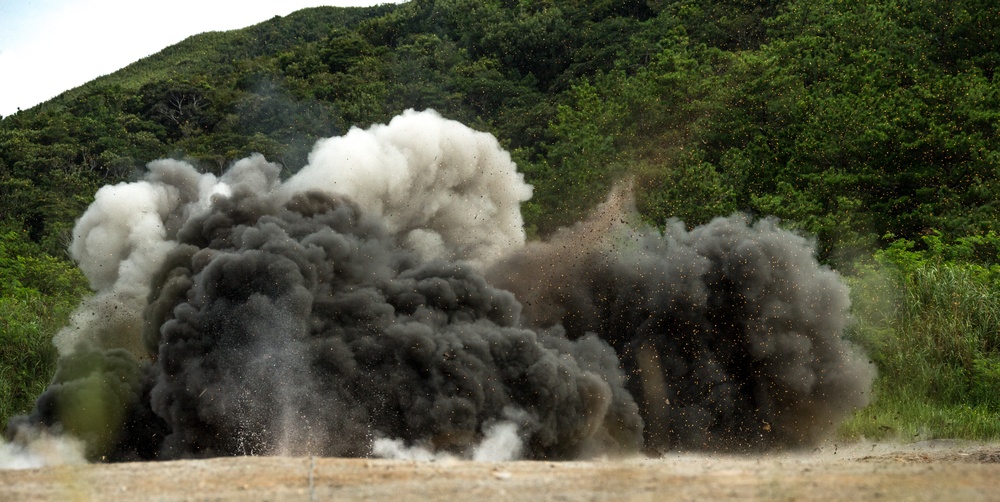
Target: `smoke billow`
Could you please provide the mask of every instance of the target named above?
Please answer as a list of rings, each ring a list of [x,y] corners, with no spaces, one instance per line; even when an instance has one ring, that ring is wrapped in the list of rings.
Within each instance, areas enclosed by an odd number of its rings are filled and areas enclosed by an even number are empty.
[[[282,182],[279,168],[257,155],[237,162],[221,177],[199,173],[184,161],[156,160],[144,180],[102,188],[76,227],[71,251],[95,290],[55,339],[60,352],[57,374],[30,414],[10,420],[7,436],[15,442],[46,434],[61,434],[82,440],[87,458],[115,461],[262,454],[350,456],[453,456],[472,459],[563,458],[677,448],[752,449],[809,444],[867,398],[872,372],[840,337],[849,307],[845,288],[835,273],[817,264],[808,242],[765,221],[751,225],[736,216],[688,231],[675,222],[664,232],[629,225],[628,198],[620,192],[594,217],[542,243],[525,244],[519,206],[532,192],[496,139],[429,112],[407,112],[386,124],[319,142],[301,172]]]
[[[627,188],[617,191],[589,220],[561,231],[546,243],[532,243],[489,271],[494,283],[513,292],[525,304],[523,319],[533,325],[563,325],[570,339],[594,332],[613,347],[628,378],[627,389],[639,404],[645,423],[646,447],[651,450],[686,449],[748,451],[810,444],[822,438],[853,410],[866,405],[874,371],[864,356],[839,336],[849,318],[849,292],[836,273],[817,262],[810,242],[763,219],[751,225],[742,216],[723,217],[689,231],[678,221],[669,222],[664,232],[626,223],[635,218]]]

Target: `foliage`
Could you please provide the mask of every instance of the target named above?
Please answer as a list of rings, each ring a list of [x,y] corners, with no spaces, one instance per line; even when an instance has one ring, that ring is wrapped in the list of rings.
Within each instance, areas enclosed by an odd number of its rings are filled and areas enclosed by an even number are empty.
[[[878,368],[880,376],[876,383],[874,404],[857,415],[845,428],[848,434],[876,439],[888,436],[900,439],[945,437],[1000,438],[1000,424],[995,420],[1000,408],[997,387],[1000,383],[1000,238],[995,234],[978,235],[945,242],[938,233],[923,237],[924,249],[917,249],[916,243],[903,239],[896,240],[886,250],[876,254],[876,260],[852,280],[857,321],[850,336],[863,345]],[[983,260],[968,261],[979,255]]]
[[[537,195],[526,209],[529,225],[543,235],[587,212],[617,178],[635,178],[639,208],[656,225],[676,216],[693,225],[732,211],[781,217],[788,225],[818,238],[822,259],[843,266],[886,243],[880,237],[889,233],[912,240],[932,228],[954,237],[1000,230],[998,181],[1000,102],[995,73],[998,51],[984,41],[998,29],[997,13],[979,0],[956,2],[755,0],[586,2],[416,0],[404,4],[362,9],[312,8],[238,31],[202,34],[0,123],[0,175],[11,190],[45,191],[45,178],[56,168],[84,181],[75,201],[21,216],[21,224],[55,251],[61,233],[95,186],[127,178],[155,156],[184,156],[215,172],[251,151],[260,151],[293,172],[301,166],[316,138],[387,120],[404,109],[433,107],[447,116],[495,133],[520,162]]]
[[[5,383],[12,367],[42,379],[22,384],[34,390],[47,376],[48,341],[82,291],[83,280],[64,259],[71,228],[99,186],[133,178],[152,158],[185,158],[207,171],[216,172],[254,151],[284,166],[286,176],[303,166],[316,139],[387,120],[407,108],[428,108],[496,135],[534,186],[534,198],[522,207],[531,236],[542,237],[586,214],[618,180],[631,180],[642,217],[655,226],[677,217],[692,226],[732,212],[778,216],[784,225],[816,238],[820,259],[851,275],[858,321],[850,334],[871,352],[881,371],[874,404],[850,425],[856,434],[924,434],[994,435],[998,373],[995,327],[1000,216],[1000,48],[1000,12],[986,0],[627,0],[623,1],[475,0],[412,0],[403,4],[363,8],[314,7],[240,30],[200,34],[30,109],[0,119],[0,207],[3,337]],[[20,361],[18,354],[37,354],[37,362]],[[898,412],[909,419],[886,422]]]
[[[4,423],[12,415],[29,411],[36,397],[44,390],[55,370],[55,348],[51,342],[52,335],[67,322],[70,313],[85,292],[83,275],[68,262],[45,254],[17,230],[0,227],[0,290],[3,294],[0,298],[0,418]]]
[[[827,257],[838,247],[873,248],[887,231],[911,240],[929,229],[939,229],[953,236],[999,230],[997,206],[997,114],[1000,110],[994,77],[978,67],[956,68],[940,64],[938,39],[943,26],[930,18],[920,2],[870,2],[845,4],[841,2],[788,2],[768,21],[770,42],[756,51],[740,53],[733,71],[729,105],[707,125],[706,158],[726,172],[739,172],[746,181],[739,196],[755,213],[780,215],[819,237]],[[962,6],[939,4],[936,8],[956,14]]]

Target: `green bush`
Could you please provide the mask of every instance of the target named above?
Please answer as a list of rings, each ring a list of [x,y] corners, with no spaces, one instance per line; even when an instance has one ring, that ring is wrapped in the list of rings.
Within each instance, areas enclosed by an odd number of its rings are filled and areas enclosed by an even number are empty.
[[[925,235],[919,244],[902,238],[877,254],[874,262],[850,279],[856,321],[848,335],[864,346],[879,369],[872,406],[860,412],[842,428],[842,434],[852,437],[908,439],[946,437],[976,439],[1000,439],[1000,288],[1000,267],[997,263],[997,238],[992,234],[968,237],[946,242],[937,234]]]
[[[30,411],[35,399],[45,389],[55,371],[56,350],[52,343],[52,337],[60,328],[66,325],[70,314],[86,290],[84,277],[71,263],[45,254],[16,230],[0,231],[0,348],[0,423],[4,424],[13,415]]]

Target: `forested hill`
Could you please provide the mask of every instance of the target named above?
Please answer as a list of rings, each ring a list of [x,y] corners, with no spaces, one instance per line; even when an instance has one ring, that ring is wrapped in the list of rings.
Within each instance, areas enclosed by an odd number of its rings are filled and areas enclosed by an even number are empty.
[[[215,173],[253,151],[294,171],[303,165],[314,140],[387,120],[407,108],[429,108],[500,137],[535,188],[535,198],[523,207],[532,234],[541,236],[578,217],[604,195],[616,178],[634,177],[642,214],[656,225],[676,216],[691,225],[740,210],[754,216],[774,215],[820,241],[822,258],[837,264],[898,239],[938,234],[946,241],[1000,230],[1000,94],[995,70],[1000,59],[1000,9],[993,0],[707,0],[546,1],[542,0],[413,0],[407,4],[364,8],[313,8],[237,31],[199,35],[0,122],[0,231],[7,249],[31,249],[61,258],[70,227],[99,186],[133,177],[151,159],[168,156],[191,159]]]

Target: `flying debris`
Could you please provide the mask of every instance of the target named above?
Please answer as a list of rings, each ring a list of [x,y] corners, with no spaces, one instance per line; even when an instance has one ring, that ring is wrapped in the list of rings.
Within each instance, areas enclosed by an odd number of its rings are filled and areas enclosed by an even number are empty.
[[[62,434],[83,442],[87,459],[111,461],[245,455],[369,456],[397,452],[488,459],[560,459],[674,449],[750,450],[810,444],[866,400],[873,376],[855,349],[839,337],[848,317],[847,290],[835,272],[819,265],[808,242],[765,220],[752,224],[737,216],[688,231],[675,221],[664,232],[634,225],[627,190],[619,190],[594,216],[542,243],[526,243],[519,206],[532,192],[495,138],[429,112],[408,111],[388,123],[318,142],[305,168],[283,181],[278,167],[258,155],[238,161],[220,178],[173,159],[151,162],[144,180],[102,188],[76,226],[71,251],[94,290],[55,339],[60,355],[57,374],[30,414],[11,419],[6,436],[15,443]]]

